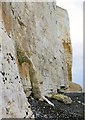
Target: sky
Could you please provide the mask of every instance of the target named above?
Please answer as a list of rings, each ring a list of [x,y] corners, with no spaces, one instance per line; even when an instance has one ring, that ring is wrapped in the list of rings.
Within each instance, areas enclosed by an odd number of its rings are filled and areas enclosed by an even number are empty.
[[[73,53],[73,61],[72,74],[73,82],[77,83],[81,85],[83,88],[83,1],[85,0],[56,0],[58,6],[59,6],[67,10],[69,15],[70,27],[70,33],[72,45]]]

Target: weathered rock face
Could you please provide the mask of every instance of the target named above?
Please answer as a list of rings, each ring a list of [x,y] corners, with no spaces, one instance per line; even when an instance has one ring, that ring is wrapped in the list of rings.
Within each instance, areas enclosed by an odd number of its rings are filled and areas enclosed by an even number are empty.
[[[56,14],[58,23],[57,28],[58,26],[57,31],[59,33],[58,36],[59,40],[62,41],[64,49],[64,55],[66,59],[67,68],[68,74],[68,81],[72,81],[72,49],[70,35],[69,20],[68,14],[66,10],[64,9],[59,8],[61,7],[57,7],[57,11]]]
[[[51,92],[57,92],[57,89],[60,89],[60,86],[67,86],[67,81],[72,79],[71,78],[71,69],[72,57],[71,44],[69,32],[69,26],[68,15],[66,11],[58,7],[57,8],[55,3],[10,3],[3,4],[3,18],[5,27],[8,34],[11,32],[15,45],[17,56],[19,69],[21,76],[24,89],[27,94],[28,97],[30,93],[27,91],[30,91],[32,86],[31,87],[32,82],[29,81],[31,81],[35,82],[36,86],[40,87],[40,89],[44,95],[45,95]],[[32,62],[36,69],[37,75],[36,74],[37,79],[36,82],[32,80],[33,73],[31,72],[30,71],[30,64],[27,57],[31,58]],[[38,84],[36,84],[37,82],[38,80]]]
[[[1,29],[3,42],[2,45],[2,52],[3,56],[2,61],[2,69],[1,74],[3,78],[3,112],[3,116],[6,117],[30,117],[32,114],[31,110],[28,107],[29,105],[26,98],[27,95],[27,98],[33,91],[34,97],[38,98],[42,95],[48,95],[52,93],[57,93],[57,90],[64,88],[64,89],[67,88],[68,82],[72,80],[71,70],[72,66],[72,52],[70,36],[69,29],[69,23],[67,11],[56,6],[56,3],[45,3],[47,2],[39,3],[34,3],[28,2],[30,3],[25,2],[21,3],[17,3],[12,2],[14,3],[2,3],[2,16],[1,23],[2,25],[0,29]],[[26,116],[27,111],[28,115]]]
[[[36,69],[37,73],[37,78],[39,85],[37,84],[40,89],[42,92],[42,94],[46,95],[51,92],[57,92],[57,89],[60,89],[60,86],[67,86],[67,81],[69,80],[69,76],[71,76],[71,63],[72,59],[71,52],[71,48],[69,30],[69,26],[68,15],[66,11],[58,7],[57,8],[55,3],[10,3],[12,4],[5,5],[3,6],[4,10],[8,8],[8,12],[4,15],[8,21],[8,23],[6,22],[4,18],[5,26],[5,27],[8,33],[11,31],[12,33],[13,38],[15,42],[16,51],[18,56],[17,57],[19,63],[19,67],[24,87],[24,88],[26,92],[29,84],[29,89],[31,89],[30,82],[34,78],[29,77],[34,75],[31,72],[29,75],[29,63],[26,57],[26,55],[30,58],[31,58]],[[69,53],[68,49],[69,47],[70,51]],[[26,81],[27,78],[27,83]]]
[[[1,37],[0,42],[1,43],[3,44],[0,44],[2,48],[2,58],[0,63],[2,66],[2,70],[0,72],[0,81],[3,80],[2,85],[2,106],[0,106],[1,109],[2,107],[2,118],[30,118],[34,116],[32,116],[32,112],[30,106],[30,105],[27,101],[26,96],[23,90],[22,84],[21,82],[19,73],[17,64],[15,50],[14,43],[11,33],[10,33],[9,37],[8,34],[5,28],[4,27],[4,19],[3,21],[1,14],[0,16],[0,33]],[[1,98],[0,101],[1,103]]]

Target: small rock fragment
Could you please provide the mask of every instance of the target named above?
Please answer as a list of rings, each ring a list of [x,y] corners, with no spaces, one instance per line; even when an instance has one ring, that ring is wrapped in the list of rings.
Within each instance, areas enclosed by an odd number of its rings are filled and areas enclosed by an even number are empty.
[[[65,95],[61,94],[54,94],[56,95],[52,95],[51,98],[53,98],[57,100],[65,103],[66,104],[71,104],[72,103],[72,99],[69,97]]]

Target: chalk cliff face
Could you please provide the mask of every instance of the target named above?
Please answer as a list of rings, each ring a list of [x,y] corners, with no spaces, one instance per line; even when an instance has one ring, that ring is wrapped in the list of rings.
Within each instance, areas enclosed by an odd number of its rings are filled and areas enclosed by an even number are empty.
[[[0,111],[2,108],[2,113],[0,115],[0,119],[1,117],[4,118],[29,118],[33,117],[30,104],[27,101],[26,96],[23,90],[22,84],[21,82],[19,73],[18,68],[15,49],[14,44],[14,42],[11,34],[11,32],[9,37],[5,27],[4,26],[4,21],[0,13],[0,33],[1,37],[0,42],[1,48],[2,52],[1,50],[2,56],[0,58],[1,58],[1,62],[0,63],[2,66],[2,70],[0,70],[0,79],[1,83],[0,86],[2,83],[2,92],[0,95],[1,96],[2,93],[2,100],[2,102],[0,98],[0,102],[1,104],[0,107]],[[6,20],[5,17],[4,19]]]
[[[6,21],[5,24],[5,26],[8,32],[11,30],[13,38],[15,42],[16,51],[18,56],[17,57],[19,64],[20,72],[22,77],[22,81],[24,85],[25,91],[27,91],[28,85],[26,84],[29,84],[28,81],[32,81],[33,78],[29,78],[34,75],[31,72],[29,76],[29,64],[27,59],[25,59],[26,55],[30,58],[31,58],[34,65],[36,69],[37,75],[37,80],[39,84],[38,86],[44,95],[45,95],[51,92],[57,92],[57,89],[60,89],[60,86],[67,86],[67,83],[69,74],[68,65],[69,61],[72,61],[70,57],[70,59],[67,63],[67,60],[66,55],[68,55],[68,53],[66,53],[66,47],[71,49],[71,44],[69,47],[68,45],[68,41],[71,41],[70,40],[68,15],[66,11],[62,9],[59,10],[59,8],[58,6],[57,8],[55,3],[12,3],[10,6],[8,11],[9,11],[7,16],[10,22],[8,23],[11,25],[6,25]],[[64,42],[65,44],[67,40],[67,46],[65,47]],[[72,55],[69,52],[70,56]],[[24,59],[22,58],[23,56],[24,58]],[[64,25],[62,24],[65,23]],[[60,17],[59,16],[60,13]],[[26,80],[27,78],[27,82]]]
[[[72,49],[70,35],[69,20],[68,14],[66,10],[62,9],[59,7],[57,7],[57,12],[56,13],[58,24],[58,28],[57,32],[58,30],[60,34],[58,36],[59,40],[63,43],[64,51],[64,55],[66,59],[67,68],[68,74],[68,81],[72,81]]]
[[[32,113],[30,108],[28,108],[29,104],[27,103],[26,96],[28,97],[32,92],[34,96],[34,97],[39,98],[41,94],[44,95],[48,95],[53,93],[57,93],[58,90],[65,89],[68,87],[68,81],[72,81],[72,74],[71,70],[72,66],[72,52],[69,27],[69,21],[67,11],[57,6],[56,7],[56,3],[34,3],[28,2],[30,3],[25,2],[21,3],[17,3],[12,2],[14,3],[2,3],[2,17],[1,22],[2,26],[0,26],[0,28],[2,32],[2,55],[3,53],[2,62],[2,69],[1,73],[3,77],[3,109],[4,117],[28,117],[32,116]],[[25,116],[27,112],[28,112],[27,116]],[[16,110],[17,108],[17,112],[16,114]]]

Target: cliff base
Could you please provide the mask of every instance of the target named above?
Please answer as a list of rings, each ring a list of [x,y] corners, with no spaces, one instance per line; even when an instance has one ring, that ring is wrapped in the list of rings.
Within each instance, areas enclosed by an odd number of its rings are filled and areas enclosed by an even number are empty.
[[[69,96],[69,98],[70,96],[73,102],[69,105],[63,103],[53,99],[51,99],[47,98],[56,106],[54,107],[50,106],[49,104],[43,101],[43,102],[35,100],[34,100],[32,96],[28,98],[29,103],[31,104],[32,110],[35,116],[35,120],[51,120],[49,119],[54,120],[85,120],[84,117],[84,113],[85,113],[84,109],[85,105],[85,93],[66,93],[65,95]]]

